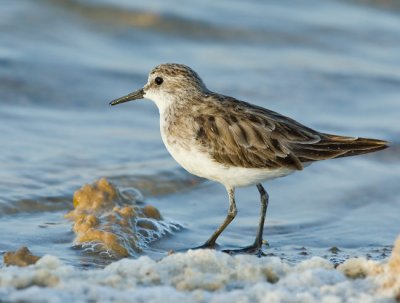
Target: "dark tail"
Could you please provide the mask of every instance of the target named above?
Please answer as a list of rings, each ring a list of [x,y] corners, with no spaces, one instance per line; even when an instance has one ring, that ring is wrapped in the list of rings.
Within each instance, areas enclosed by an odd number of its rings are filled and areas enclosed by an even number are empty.
[[[379,151],[388,147],[389,142],[382,140],[363,138],[348,137],[326,134],[321,134],[322,136],[319,142],[308,144],[297,144],[293,151],[300,161],[305,162],[314,161],[344,157],[359,155]]]

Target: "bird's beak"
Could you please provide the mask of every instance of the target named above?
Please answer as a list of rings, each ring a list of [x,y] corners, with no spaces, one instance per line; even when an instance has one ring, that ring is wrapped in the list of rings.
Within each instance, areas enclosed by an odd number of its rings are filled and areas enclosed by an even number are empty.
[[[127,95],[120,98],[114,100],[109,103],[111,106],[126,102],[130,101],[144,98],[144,93],[145,95],[143,88],[142,88]]]

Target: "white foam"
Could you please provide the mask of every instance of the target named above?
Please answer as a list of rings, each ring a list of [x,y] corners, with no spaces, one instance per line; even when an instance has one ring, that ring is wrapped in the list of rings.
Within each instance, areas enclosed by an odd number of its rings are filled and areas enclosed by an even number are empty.
[[[102,269],[82,270],[65,264],[54,256],[45,256],[34,265],[23,268],[13,267],[4,267],[0,269],[0,298],[5,301],[60,302],[72,301],[77,302],[87,301],[106,302],[114,301],[123,302],[287,302],[323,302],[327,303],[346,302],[394,302],[394,297],[399,295],[400,291],[398,273],[399,256],[392,255],[391,259],[381,263],[364,259],[350,259],[336,269],[329,261],[316,256],[292,266],[276,257],[257,258],[253,256],[242,255],[233,257],[223,253],[210,250],[197,250],[169,255],[158,262],[145,256],[136,259],[123,259],[113,263]]]

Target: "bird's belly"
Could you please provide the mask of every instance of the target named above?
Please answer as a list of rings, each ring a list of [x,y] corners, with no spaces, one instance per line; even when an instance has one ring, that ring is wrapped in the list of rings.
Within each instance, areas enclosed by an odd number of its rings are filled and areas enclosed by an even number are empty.
[[[179,143],[172,144],[164,140],[167,149],[174,159],[187,171],[195,175],[221,183],[227,187],[237,187],[253,185],[269,179],[272,179],[290,174],[294,171],[286,168],[277,169],[260,168],[250,168],[226,166],[217,162],[208,154],[200,151],[193,146],[189,147],[180,145]]]

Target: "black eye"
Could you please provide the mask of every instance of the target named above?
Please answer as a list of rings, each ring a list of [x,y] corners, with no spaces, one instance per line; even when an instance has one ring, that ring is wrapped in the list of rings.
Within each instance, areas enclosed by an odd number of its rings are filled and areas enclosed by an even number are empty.
[[[161,85],[163,82],[163,78],[159,77],[156,77],[155,80],[155,82],[157,85]]]

